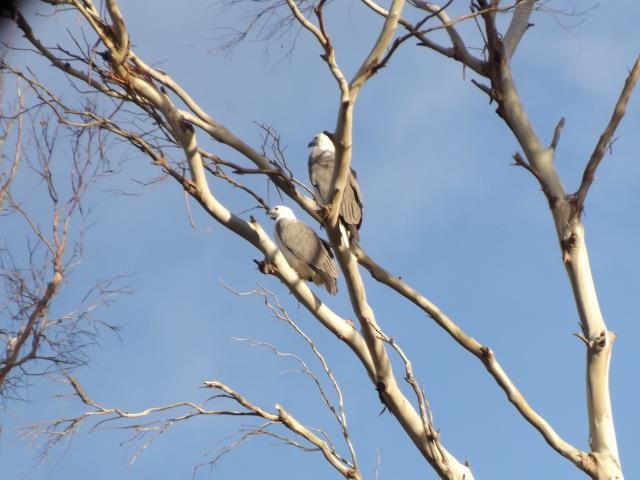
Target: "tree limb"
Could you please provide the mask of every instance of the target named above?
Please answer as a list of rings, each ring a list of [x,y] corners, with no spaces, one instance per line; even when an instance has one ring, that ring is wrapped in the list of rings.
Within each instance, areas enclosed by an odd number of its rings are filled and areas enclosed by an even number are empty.
[[[626,79],[622,90],[614,109],[609,122],[600,137],[585,168],[580,186],[577,191],[572,195],[575,207],[575,214],[580,215],[583,209],[585,200],[589,189],[595,177],[595,173],[604,155],[611,144],[611,140],[621,120],[625,113],[628,102],[640,75],[640,55],[636,60]]]
[[[536,428],[543,436],[546,442],[562,455],[577,465],[581,465],[588,455],[576,448],[560,437],[557,433],[529,404],[503,369],[490,348],[483,345],[474,338],[466,333],[434,304],[400,278],[391,274],[370,258],[358,245],[355,250],[359,263],[369,271],[374,279],[388,286],[413,303],[422,310],[452,337],[459,345],[482,361],[483,365],[506,394],[508,399],[518,410],[526,421]]]
[[[503,39],[505,55],[510,61],[518,45],[525,33],[531,25],[529,22],[535,0],[517,0],[515,11],[512,17],[512,19]]]

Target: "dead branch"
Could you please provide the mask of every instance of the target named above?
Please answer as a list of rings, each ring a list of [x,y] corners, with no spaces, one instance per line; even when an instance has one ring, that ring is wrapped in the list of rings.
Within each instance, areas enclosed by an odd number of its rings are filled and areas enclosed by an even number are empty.
[[[0,282],[4,288],[1,303],[3,322],[0,338],[4,347],[0,356],[0,397],[4,399],[19,399],[21,390],[28,385],[32,376],[45,373],[66,372],[87,362],[87,347],[98,341],[100,325],[117,332],[116,326],[93,319],[92,312],[98,305],[111,303],[115,295],[126,293],[127,287],[119,285],[119,278],[101,279],[77,300],[77,309],[59,313],[53,304],[68,276],[81,261],[83,253],[82,237],[88,217],[89,209],[83,209],[82,204],[88,190],[107,174],[108,164],[104,159],[104,141],[95,130],[63,132],[59,126],[49,128],[49,118],[45,111],[25,109],[21,98],[21,107],[18,116],[19,131],[16,137],[18,156],[14,162],[15,169],[23,154],[26,167],[21,175],[41,178],[45,191],[42,196],[43,201],[36,207],[21,199],[8,187],[4,193],[6,204],[3,222],[14,230],[23,229],[27,240],[26,251],[18,244],[5,239],[5,247],[0,250]],[[71,165],[65,168],[53,167],[62,136],[69,139],[71,146]],[[24,115],[30,127],[30,131],[23,132]],[[50,217],[46,216],[48,202]],[[61,189],[69,193],[61,196]],[[43,222],[49,224],[47,228],[41,226]],[[72,230],[72,223],[79,224]]]
[[[404,18],[400,18],[399,22],[404,28],[409,33],[419,41],[418,45],[428,47],[446,56],[459,61],[479,74],[484,75],[484,62],[470,54],[465,43],[454,26],[467,18],[463,18],[457,19],[452,21],[446,12],[446,4],[444,7],[424,2],[420,2],[420,8],[429,12],[428,20],[434,15],[438,17],[442,25],[438,27],[431,28],[427,31],[421,29],[421,25],[414,25]],[[426,34],[442,28],[446,30],[452,45],[451,47],[445,47],[430,39]],[[388,11],[382,7],[373,0],[361,0],[365,5],[378,14],[384,17],[388,17]]]
[[[0,172],[0,211],[2,208],[3,202],[11,184],[16,176],[21,161],[23,148],[23,130],[24,128],[22,111],[23,113],[25,108],[24,101],[24,95],[18,86],[17,95],[18,100],[13,113],[9,115],[9,118],[17,118],[18,123],[17,132],[16,144],[12,162],[10,167],[7,172]],[[2,140],[1,144],[3,146],[12,127],[11,122],[6,122],[6,127],[2,134]],[[3,114],[1,118],[5,118]]]
[[[222,283],[226,289],[238,296],[257,296],[262,297],[264,304],[278,320],[286,322],[294,331],[307,344],[314,356],[319,362],[325,375],[329,381],[337,398],[337,406],[332,402],[317,376],[312,372],[301,357],[291,354],[282,354],[273,345],[265,343],[264,345],[271,349],[276,355],[292,356],[301,366],[304,373],[311,378],[318,390],[320,396],[328,410],[332,413],[339,425],[344,439],[351,455],[351,464],[357,468],[357,459],[354,447],[349,433],[343,395],[342,391],[327,361],[314,342],[290,316],[275,294],[261,285],[255,290],[244,292],[239,292]]]
[[[588,191],[595,178],[595,173],[607,150],[611,146],[613,136],[626,111],[627,105],[638,79],[640,75],[640,55],[636,60],[626,79],[620,95],[616,104],[609,122],[601,135],[585,168],[580,186],[576,192],[572,195],[576,217],[581,214]]]
[[[515,386],[495,357],[491,349],[483,345],[467,334],[443,312],[425,297],[400,278],[389,273],[368,256],[358,245],[354,250],[360,264],[369,271],[374,279],[388,286],[420,308],[453,338],[460,345],[479,359],[505,393],[508,399],[518,410],[525,419],[541,433],[549,445],[564,456],[579,466],[588,458],[588,454],[579,450],[563,439],[558,434],[528,403],[524,397]]]
[[[330,443],[316,435],[312,429],[299,422],[293,415],[280,405],[276,405],[276,413],[271,413],[253,403],[244,396],[220,381],[205,381],[203,386],[218,392],[201,403],[182,401],[147,408],[137,411],[131,411],[116,407],[106,407],[93,400],[74,377],[67,376],[67,381],[71,386],[74,394],[89,410],[76,417],[60,418],[27,428],[22,435],[29,437],[46,438],[43,447],[45,453],[77,430],[85,422],[92,421],[91,431],[114,422],[126,422],[122,428],[132,431],[137,436],[152,432],[162,432],[192,418],[202,416],[237,416],[263,418],[269,423],[251,429],[244,437],[263,435],[273,436],[292,446],[309,451],[320,451],[331,465],[346,479],[362,479],[361,475],[357,468],[340,457]],[[242,408],[236,409],[211,409],[206,406],[213,401],[221,402],[225,399]],[[311,448],[295,440],[271,431],[270,428],[277,425],[283,426]],[[237,442],[228,447],[214,459],[214,463],[228,450],[236,447],[242,442]],[[153,419],[160,414],[165,414],[167,418]],[[151,440],[142,445],[141,450],[147,447]]]

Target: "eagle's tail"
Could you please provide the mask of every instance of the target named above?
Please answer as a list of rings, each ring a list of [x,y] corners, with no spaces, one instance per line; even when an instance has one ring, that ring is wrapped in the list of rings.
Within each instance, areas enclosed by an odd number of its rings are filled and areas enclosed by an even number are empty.
[[[324,286],[331,295],[335,295],[337,292],[337,279],[333,277],[331,277],[327,275],[324,281]]]
[[[341,220],[339,227],[340,228],[342,245],[346,246],[348,249],[352,241],[353,242],[359,242],[359,234],[357,226],[352,224],[349,224]]]
[[[348,226],[346,226],[344,222],[340,221],[339,226],[341,234],[341,244],[346,247],[349,248],[350,244],[350,240],[351,236],[348,230]]]

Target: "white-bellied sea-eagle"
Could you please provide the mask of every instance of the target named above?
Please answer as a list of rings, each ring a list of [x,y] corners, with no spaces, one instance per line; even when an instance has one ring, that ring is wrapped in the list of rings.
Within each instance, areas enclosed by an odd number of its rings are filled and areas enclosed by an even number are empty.
[[[321,239],[309,225],[297,219],[290,208],[280,205],[269,209],[267,213],[272,218],[276,220],[274,231],[275,241],[288,263],[296,272],[300,278],[313,282],[318,285],[322,284],[330,294],[337,294],[337,270],[333,260],[330,246]]]
[[[331,182],[335,166],[335,146],[331,132],[324,131],[317,134],[308,145],[311,149],[308,160],[308,166],[310,179],[320,202],[326,205],[330,202],[333,192],[331,188]],[[360,188],[358,184],[355,171],[351,169],[348,176],[341,206],[340,212],[341,230],[346,230],[350,239],[358,240],[358,230],[362,222],[362,205]]]

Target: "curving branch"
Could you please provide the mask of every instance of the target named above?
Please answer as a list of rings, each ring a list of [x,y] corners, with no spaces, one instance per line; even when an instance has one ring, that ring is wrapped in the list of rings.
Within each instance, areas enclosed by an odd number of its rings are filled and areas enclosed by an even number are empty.
[[[254,413],[265,419],[275,423],[280,423],[290,430],[306,440],[320,450],[329,463],[343,476],[348,479],[362,479],[361,474],[357,469],[350,465],[345,465],[343,461],[334,451],[327,442],[321,439],[307,427],[302,424],[290,413],[279,404],[274,405],[278,414],[271,414],[261,408],[254,405],[229,387],[220,382],[214,381],[207,381],[203,384],[209,388],[217,389],[222,391],[230,398],[250,412]]]
[[[331,182],[333,194],[329,207],[329,214],[326,219],[327,227],[338,233],[338,219],[343,195],[350,170],[352,151],[352,137],[353,115],[356,99],[361,89],[369,78],[378,71],[380,62],[384,60],[384,52],[389,46],[395,34],[404,4],[406,0],[393,0],[378,37],[371,50],[350,82],[347,91],[341,85],[341,97],[335,131],[336,156],[335,165]]]
[[[402,279],[391,274],[379,265],[358,246],[355,246],[355,253],[360,264],[369,271],[374,279],[388,286],[413,303],[431,318],[461,346],[480,360],[506,395],[508,400],[513,404],[523,417],[527,421],[542,434],[546,442],[559,453],[580,467],[588,458],[588,454],[579,450],[561,437],[548,423],[543,417],[532,408],[499,363],[492,350],[464,332],[458,325],[432,302]]]
[[[310,429],[301,423],[289,412],[280,405],[275,406],[277,413],[271,413],[249,401],[246,397],[219,381],[205,381],[203,387],[221,392],[210,397],[201,403],[182,401],[147,408],[137,411],[131,411],[116,407],[106,407],[93,400],[86,392],[78,380],[71,376],[67,376],[67,381],[71,385],[74,396],[91,409],[76,417],[55,419],[41,424],[30,426],[22,435],[29,437],[44,439],[43,454],[77,431],[84,422],[93,421],[92,430],[113,422],[136,420],[138,423],[128,423],[123,428],[142,434],[150,432],[161,433],[178,424],[195,417],[204,416],[224,416],[257,417],[269,421],[267,425],[250,430],[255,435],[272,435],[294,446],[309,451],[320,451],[334,468],[347,479],[362,479],[358,469],[340,457],[329,442],[321,438]],[[305,447],[280,435],[270,432],[269,427],[281,425],[312,446]],[[239,409],[217,409],[207,408],[207,404],[215,400],[221,401],[226,399],[243,408]],[[171,414],[174,415],[160,420],[152,419],[159,414]],[[148,446],[149,442],[142,446],[141,450]]]

